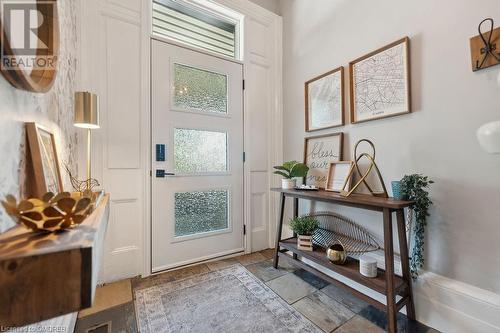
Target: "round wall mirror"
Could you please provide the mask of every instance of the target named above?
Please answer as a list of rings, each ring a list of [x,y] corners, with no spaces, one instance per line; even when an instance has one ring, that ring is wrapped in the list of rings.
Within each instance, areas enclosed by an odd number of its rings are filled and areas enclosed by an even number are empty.
[[[6,2],[2,3],[0,22],[0,55],[1,61],[0,70],[5,79],[16,88],[39,93],[48,91],[52,86],[56,78],[59,47],[59,25],[57,5],[57,0],[35,0],[28,2]]]

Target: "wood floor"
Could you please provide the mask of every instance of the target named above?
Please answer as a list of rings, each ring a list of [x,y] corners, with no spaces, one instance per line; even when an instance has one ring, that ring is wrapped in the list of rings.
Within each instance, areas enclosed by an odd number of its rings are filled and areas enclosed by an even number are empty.
[[[301,269],[292,266],[284,260],[280,261],[279,269],[273,269],[272,263],[273,250],[266,250],[260,252],[194,266],[149,277],[144,279],[138,278],[118,282],[100,287],[97,291],[94,306],[80,313],[77,322],[75,333],[85,332],[90,328],[97,328],[95,332],[105,332],[104,328],[98,329],[99,325],[106,324],[111,325],[111,332],[137,332],[137,328],[133,302],[133,290],[149,287],[164,282],[172,281],[207,272],[221,269],[238,263],[244,266],[254,275],[262,281],[278,295],[300,312],[324,332],[347,333],[374,332],[372,333],[386,332],[387,324],[384,313],[345,291]],[[438,332],[416,321],[412,321],[399,313],[398,320],[399,332],[424,333]]]

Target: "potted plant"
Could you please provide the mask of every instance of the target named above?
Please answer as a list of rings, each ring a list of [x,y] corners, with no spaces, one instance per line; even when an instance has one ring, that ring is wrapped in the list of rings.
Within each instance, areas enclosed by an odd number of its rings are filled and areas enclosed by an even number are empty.
[[[315,230],[319,227],[319,223],[314,217],[308,216],[304,216],[302,217],[297,217],[293,218],[290,222],[290,228],[298,235],[297,240],[297,245],[298,249],[308,251],[313,251],[312,236]]]
[[[405,175],[401,181],[401,192],[403,199],[410,200],[415,202],[411,208],[409,215],[410,219],[414,214],[415,221],[412,232],[413,234],[411,238],[413,245],[411,248],[410,265],[411,274],[413,279],[417,279],[419,271],[424,265],[424,245],[425,227],[427,223],[428,211],[432,203],[427,190],[434,182],[427,177],[419,174]]]
[[[284,177],[282,180],[282,189],[293,189],[296,185],[296,180],[295,178],[299,177],[301,178],[306,176],[308,171],[309,171],[309,167],[303,163],[300,163],[296,161],[289,161],[284,163],[280,166],[274,166],[274,170],[275,168],[274,174],[280,175]]]

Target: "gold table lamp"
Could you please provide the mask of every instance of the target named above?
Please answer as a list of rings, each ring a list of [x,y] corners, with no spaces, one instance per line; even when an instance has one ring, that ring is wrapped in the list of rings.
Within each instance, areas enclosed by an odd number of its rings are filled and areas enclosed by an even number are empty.
[[[87,176],[86,174],[87,182],[87,190],[90,190],[91,170],[91,159],[92,129],[96,129],[100,128],[99,121],[99,110],[98,95],[88,92],[75,92],[74,122],[74,126],[87,129]]]

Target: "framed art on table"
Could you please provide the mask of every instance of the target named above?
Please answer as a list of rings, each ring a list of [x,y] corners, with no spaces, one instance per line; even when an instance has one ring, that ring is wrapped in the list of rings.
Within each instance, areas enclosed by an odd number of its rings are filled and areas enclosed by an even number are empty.
[[[350,190],[352,174],[351,170],[354,166],[354,161],[340,161],[330,163],[327,176],[327,180],[325,190],[333,192],[349,191]]]
[[[410,58],[409,41],[409,37],[405,37],[399,40],[370,53],[349,63],[350,81],[350,104],[351,122],[356,123],[394,116],[411,112]]]
[[[344,68],[340,67],[335,69],[310,80],[305,83],[305,129],[307,132],[340,126],[344,125]]]
[[[50,131],[35,123],[26,123],[26,128],[33,170],[34,183],[33,181],[35,195],[40,197],[47,192],[59,193],[63,191],[62,181],[54,135]]]
[[[324,189],[326,185],[328,170],[331,162],[342,161],[343,145],[343,133],[336,133],[334,134],[330,134],[305,138],[304,151],[304,162],[310,169],[304,181],[306,185],[314,185],[319,188]]]

